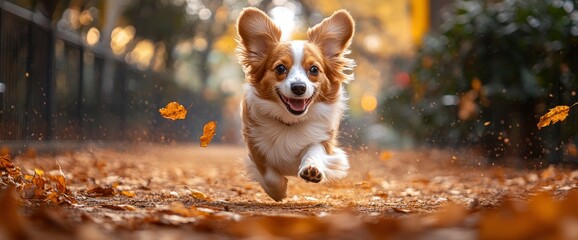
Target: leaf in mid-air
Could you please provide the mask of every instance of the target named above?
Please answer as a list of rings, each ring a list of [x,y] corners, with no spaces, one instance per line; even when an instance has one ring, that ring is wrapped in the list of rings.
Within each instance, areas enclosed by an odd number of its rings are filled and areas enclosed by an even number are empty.
[[[210,121],[204,125],[203,130],[204,133],[203,134],[200,138],[200,143],[201,147],[206,147],[211,141],[216,132],[217,123],[214,121]]]
[[[570,107],[565,105],[561,105],[550,109],[550,111],[544,115],[540,117],[540,121],[537,125],[538,129],[541,129],[543,127],[548,126],[555,123],[559,121],[563,121],[568,115]]]
[[[176,102],[170,102],[163,108],[159,109],[160,115],[167,119],[174,120],[181,119],[185,119],[187,112],[186,108],[178,103]]]

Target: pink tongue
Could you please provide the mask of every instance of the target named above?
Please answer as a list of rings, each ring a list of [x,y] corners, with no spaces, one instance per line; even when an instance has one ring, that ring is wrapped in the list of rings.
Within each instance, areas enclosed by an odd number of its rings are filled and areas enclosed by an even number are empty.
[[[289,103],[291,109],[295,111],[304,111],[306,107],[306,99],[288,99],[288,103]]]

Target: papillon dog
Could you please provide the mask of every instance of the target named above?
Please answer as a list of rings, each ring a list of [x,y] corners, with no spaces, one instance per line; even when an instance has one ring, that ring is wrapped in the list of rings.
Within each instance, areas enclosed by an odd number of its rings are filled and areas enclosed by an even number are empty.
[[[244,8],[237,21],[238,41],[237,56],[245,74],[244,97],[241,107],[242,133],[249,152],[249,157],[246,162],[250,177],[259,182],[266,193],[277,202],[287,197],[287,176],[297,176],[308,182],[329,182],[341,179],[346,176],[349,166],[347,154],[337,146],[338,129],[346,104],[347,98],[343,85],[353,79],[354,61],[346,57],[354,32],[354,21],[349,13],[344,10],[337,11],[307,31],[308,40],[281,41],[281,30],[267,14],[257,8]]]

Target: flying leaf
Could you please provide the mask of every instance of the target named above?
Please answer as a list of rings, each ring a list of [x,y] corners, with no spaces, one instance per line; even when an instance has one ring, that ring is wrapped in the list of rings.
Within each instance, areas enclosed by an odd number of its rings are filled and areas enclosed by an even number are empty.
[[[565,105],[561,105],[550,109],[550,111],[541,117],[539,122],[537,125],[538,129],[540,129],[543,127],[548,126],[555,123],[559,121],[563,121],[568,115],[568,114],[570,107]]]
[[[161,116],[167,119],[174,120],[181,119],[185,119],[187,112],[186,108],[183,106],[176,102],[170,102],[163,108],[159,109]]]
[[[217,123],[214,121],[210,121],[204,125],[203,130],[203,134],[200,138],[200,146],[203,147],[207,147],[208,145],[212,140],[216,132]]]

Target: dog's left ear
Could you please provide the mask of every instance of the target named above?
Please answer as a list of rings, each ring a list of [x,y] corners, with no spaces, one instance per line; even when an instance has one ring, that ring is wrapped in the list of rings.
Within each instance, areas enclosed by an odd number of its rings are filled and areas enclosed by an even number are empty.
[[[309,29],[307,33],[310,42],[314,43],[322,49],[324,55],[329,58],[338,57],[350,46],[354,31],[354,20],[348,12],[344,10],[340,10],[335,12],[329,17],[325,19],[320,23]]]

